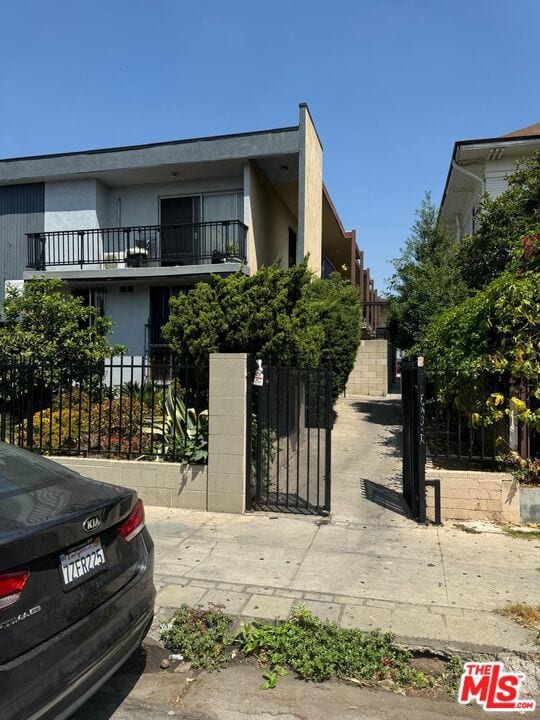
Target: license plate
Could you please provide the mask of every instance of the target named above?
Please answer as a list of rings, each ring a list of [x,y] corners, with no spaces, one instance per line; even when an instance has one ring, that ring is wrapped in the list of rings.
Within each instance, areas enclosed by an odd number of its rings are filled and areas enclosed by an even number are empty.
[[[104,568],[106,560],[100,539],[96,538],[83,546],[74,549],[65,554],[60,554],[60,570],[64,588],[70,588],[81,583]]]

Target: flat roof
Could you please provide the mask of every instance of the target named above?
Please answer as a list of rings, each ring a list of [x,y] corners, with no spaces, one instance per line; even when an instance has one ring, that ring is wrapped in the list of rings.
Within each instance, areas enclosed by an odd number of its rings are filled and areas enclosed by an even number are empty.
[[[82,155],[89,155],[154,148],[158,147],[171,146],[208,141],[229,139],[273,133],[295,132],[299,130],[299,125],[246,132],[207,136],[185,139],[181,139],[142,144],[102,148],[36,155],[0,158],[0,162],[12,162],[28,160],[50,159]]]

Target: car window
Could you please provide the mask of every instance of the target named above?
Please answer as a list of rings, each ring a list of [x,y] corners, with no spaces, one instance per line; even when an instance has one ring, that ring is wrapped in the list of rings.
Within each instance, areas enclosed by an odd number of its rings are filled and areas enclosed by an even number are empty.
[[[58,464],[54,463],[28,451],[0,442],[0,499],[8,495],[17,494],[21,492],[38,489],[48,485],[60,483],[76,476],[76,474]]]

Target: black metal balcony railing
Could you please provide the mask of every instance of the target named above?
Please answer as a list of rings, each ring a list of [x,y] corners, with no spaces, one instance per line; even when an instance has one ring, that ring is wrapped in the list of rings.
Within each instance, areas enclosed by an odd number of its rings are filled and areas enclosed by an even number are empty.
[[[57,231],[27,234],[28,248],[28,268],[38,270],[59,266],[85,267],[94,266],[98,269],[133,267],[196,265],[227,262],[246,262],[246,246],[247,228],[242,222],[235,220],[207,222],[166,226],[144,226]]]

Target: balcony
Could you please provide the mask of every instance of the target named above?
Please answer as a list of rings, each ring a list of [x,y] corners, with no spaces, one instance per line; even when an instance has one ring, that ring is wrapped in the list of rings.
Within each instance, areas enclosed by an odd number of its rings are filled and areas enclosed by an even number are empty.
[[[123,227],[119,228],[103,228],[83,230],[67,230],[27,234],[28,252],[27,268],[39,271],[62,267],[76,269],[110,270],[120,268],[167,267],[228,263],[247,263],[246,248],[247,228],[241,221],[231,220],[175,225]]]

